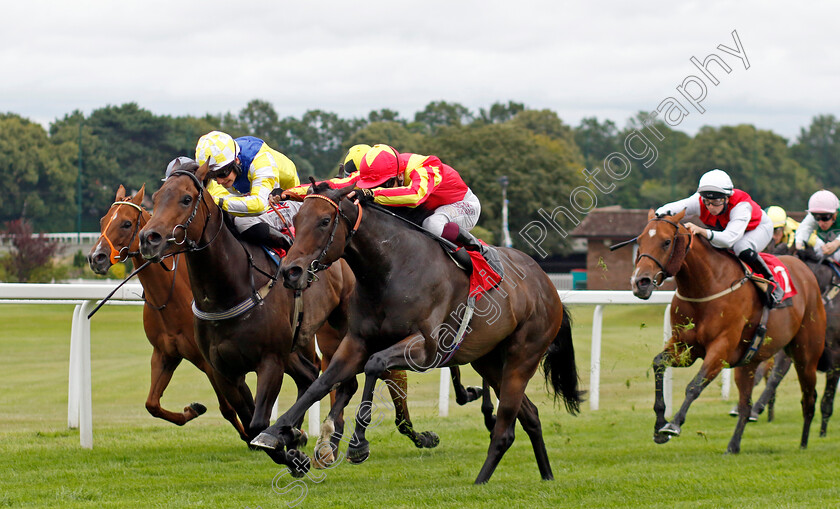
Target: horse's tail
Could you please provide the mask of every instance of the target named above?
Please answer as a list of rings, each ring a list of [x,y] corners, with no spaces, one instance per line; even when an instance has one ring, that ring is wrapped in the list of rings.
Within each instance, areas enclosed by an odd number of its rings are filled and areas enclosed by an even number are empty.
[[[579,389],[579,382],[572,339],[571,320],[567,307],[563,306],[563,317],[561,326],[555,338],[547,350],[543,358],[542,366],[546,382],[553,389],[556,401],[559,395],[563,401],[568,412],[574,415],[578,413],[585,393]]]

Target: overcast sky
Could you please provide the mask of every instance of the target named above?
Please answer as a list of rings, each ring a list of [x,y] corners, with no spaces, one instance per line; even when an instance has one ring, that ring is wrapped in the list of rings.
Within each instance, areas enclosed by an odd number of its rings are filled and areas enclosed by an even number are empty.
[[[486,0],[482,1],[269,1],[257,2],[203,1],[5,0],[0,5],[4,24],[0,33],[0,109],[46,124],[79,108],[88,115],[94,109],[133,101],[156,114],[178,116],[237,112],[254,98],[270,101],[281,116],[299,116],[308,109],[322,109],[347,117],[362,117],[372,110],[391,107],[409,119],[431,101],[459,102],[474,111],[497,102],[518,101],[533,109],[550,108],[573,127],[584,117],[614,120],[620,127],[636,112],[653,110],[670,96],[685,105],[689,113],[676,128],[692,134],[702,125],[753,124],[793,140],[814,115],[840,112],[838,67],[840,6],[837,2],[723,1],[672,2]],[[704,78],[689,58],[705,59],[714,52],[732,69],[728,74],[714,63],[709,68],[720,82],[716,87],[705,77],[706,96],[700,114],[676,89],[689,76]],[[732,31],[736,31],[749,64],[717,48],[721,45],[737,50]],[[700,85],[688,85],[688,94],[701,95]]]

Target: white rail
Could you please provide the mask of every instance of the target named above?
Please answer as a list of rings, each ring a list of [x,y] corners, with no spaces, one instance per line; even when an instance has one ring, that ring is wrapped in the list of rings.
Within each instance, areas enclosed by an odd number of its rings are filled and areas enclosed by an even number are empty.
[[[117,286],[112,283],[82,284],[46,284],[0,283],[0,303],[75,304],[71,334],[68,398],[68,427],[80,429],[80,442],[82,447],[92,448],[91,373],[90,368],[90,320],[86,317],[99,300],[107,296]],[[649,300],[643,301],[637,298],[629,291],[560,291],[559,294],[565,305],[594,305],[591,353],[589,398],[591,410],[599,410],[599,399],[603,305],[624,305],[657,304],[666,306],[663,319],[663,337],[666,342],[671,335],[670,304],[674,292],[654,292]],[[138,283],[124,284],[111,298],[108,304],[142,304],[142,286]],[[439,416],[447,416],[449,411],[450,376],[448,368],[442,368],[440,373]],[[672,411],[672,372],[667,368],[664,388],[667,416]],[[319,433],[319,407],[317,403],[310,408],[309,419],[310,436]],[[728,400],[731,374],[727,368],[722,375],[722,397]],[[276,402],[271,418],[276,416]]]

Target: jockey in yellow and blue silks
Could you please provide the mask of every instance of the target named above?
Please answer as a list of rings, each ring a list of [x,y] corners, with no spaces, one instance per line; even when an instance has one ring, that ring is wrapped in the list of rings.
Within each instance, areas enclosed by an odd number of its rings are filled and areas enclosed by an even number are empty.
[[[268,146],[263,140],[249,135],[234,139],[229,135],[219,131],[213,131],[199,138],[196,148],[196,160],[199,165],[209,164],[208,175],[212,180],[207,189],[222,209],[234,216],[234,224],[245,240],[286,249],[292,244],[290,238],[279,231],[292,223],[292,219],[299,208],[298,203],[283,203],[280,216],[269,207],[269,195],[276,189],[287,189],[300,184],[294,163],[286,156]]]
[[[780,285],[776,284],[772,273],[758,254],[771,242],[773,231],[772,220],[747,193],[739,189],[735,189],[729,176],[723,170],[715,169],[705,173],[700,179],[697,192],[688,198],[664,205],[655,211],[657,215],[673,215],[684,210],[687,216],[698,216],[706,228],[690,223],[685,223],[692,234],[704,237],[716,248],[730,249],[754,271],[762,274],[773,283],[765,296],[767,307],[773,308],[780,302],[784,292]]]
[[[801,223],[795,237],[797,249],[805,249],[805,245],[812,233],[816,233],[817,239],[813,247],[814,251],[823,259],[830,258],[840,263],[840,222],[837,217],[840,210],[840,201],[836,195],[830,191],[822,189],[813,194],[810,198],[808,204],[808,213]]]

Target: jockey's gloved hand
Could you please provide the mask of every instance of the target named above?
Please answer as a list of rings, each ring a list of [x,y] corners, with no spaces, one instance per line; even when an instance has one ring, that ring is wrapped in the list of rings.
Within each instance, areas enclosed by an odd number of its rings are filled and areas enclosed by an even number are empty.
[[[371,189],[355,189],[356,196],[360,202],[372,202],[374,198],[374,191]]]

